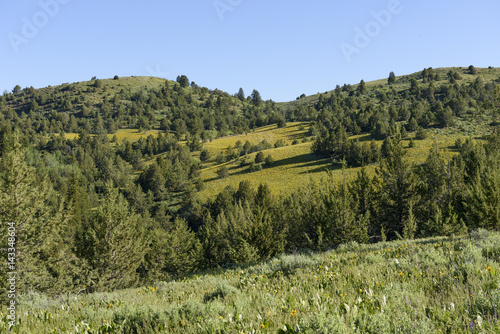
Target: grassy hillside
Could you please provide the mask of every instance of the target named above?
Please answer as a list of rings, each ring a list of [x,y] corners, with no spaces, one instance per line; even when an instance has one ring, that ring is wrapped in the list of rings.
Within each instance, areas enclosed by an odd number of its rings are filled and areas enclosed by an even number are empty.
[[[26,98],[33,93],[38,100],[39,109],[37,111],[44,113],[54,110],[59,111],[64,111],[68,109],[67,106],[60,106],[59,103],[62,99],[67,99],[73,102],[72,105],[75,111],[80,111],[84,105],[91,109],[98,109],[99,105],[106,99],[112,99],[121,92],[125,92],[136,93],[144,89],[158,89],[164,85],[165,79],[153,77],[123,77],[116,80],[110,79],[98,79],[100,84],[96,88],[95,80],[70,83],[66,83],[56,86],[49,86],[44,88],[38,89],[25,88],[20,94],[15,94],[13,99],[6,105],[13,108],[17,111],[29,111],[31,99]]]
[[[31,87],[22,89],[17,85],[11,93],[4,93],[0,98],[0,111],[7,120],[26,123],[24,126],[46,134],[65,132],[69,133],[85,131],[94,135],[103,131],[112,134],[121,129],[138,129],[142,130],[159,129],[175,132],[180,136],[195,132],[205,138],[210,138],[240,132],[249,126],[247,120],[252,118],[254,104],[264,107],[268,104],[260,100],[253,103],[250,98],[234,96],[216,89],[212,90],[197,85],[186,78],[182,83],[153,77],[116,77],[112,79],[98,79],[94,78],[90,81],[63,84],[58,86],[35,89]],[[264,114],[272,110],[267,108]],[[266,124],[267,118],[262,121]]]
[[[20,297],[19,319],[15,328],[16,333],[299,333],[499,333],[498,312],[500,305],[500,234],[478,230],[468,237],[454,238],[439,238],[361,245],[354,243],[342,246],[335,251],[313,254],[282,255],[260,264],[226,269],[188,276],[135,289],[85,295],[62,295],[54,299],[32,293]],[[0,328],[6,329],[7,321],[4,308]]]
[[[344,174],[339,164],[333,164],[331,159],[315,155],[311,152],[312,140],[307,131],[309,127],[308,123],[292,122],[287,124],[287,128],[276,128],[276,126],[266,126],[249,133],[221,138],[205,143],[203,147],[209,151],[212,159],[202,165],[201,176],[205,183],[204,188],[200,193],[200,198],[207,198],[219,193],[228,185],[237,188],[239,183],[244,180],[249,180],[255,185],[262,183],[267,183],[275,195],[288,195],[306,183],[311,179],[318,182],[330,172],[335,180],[339,181],[343,180]],[[450,157],[456,154],[455,143],[458,138],[464,141],[466,137],[481,138],[484,134],[484,128],[478,127],[472,127],[466,131],[459,126],[446,129],[431,129],[426,140],[414,140],[415,146],[407,149],[406,160],[418,165],[426,160],[430,148],[435,145],[444,153]],[[247,164],[242,166],[245,156],[218,165],[214,160],[218,153],[226,153],[229,146],[234,147],[238,141],[242,143],[248,141],[255,145],[265,139],[273,145],[278,140],[282,140],[286,146],[264,150],[265,155],[271,155],[275,161],[272,166],[266,167],[259,171],[250,172]],[[350,180],[355,177],[361,167],[346,169],[346,179]],[[229,178],[219,178],[216,171],[224,166],[228,168]],[[372,141],[368,134],[350,137],[358,138],[362,141]],[[373,176],[377,163],[367,166],[368,173]],[[415,133],[410,133],[404,144],[407,148],[410,138],[414,137]],[[253,161],[257,153],[250,153],[246,161]],[[378,140],[377,144],[382,146],[382,141]],[[295,139],[297,143],[293,144]]]
[[[476,68],[476,74],[470,74],[468,68],[469,67],[444,67],[442,68],[433,69],[434,72],[440,76],[440,80],[435,81],[436,84],[447,84],[449,83],[447,75],[450,71],[455,71],[461,74],[461,79],[456,81],[460,84],[469,84],[473,82],[480,76],[485,83],[492,82],[500,83],[500,68]],[[398,92],[410,88],[410,80],[414,77],[419,84],[425,83],[421,76],[421,72],[418,72],[410,74],[404,75],[399,75],[396,72],[396,82],[389,87],[387,78],[366,82],[366,87],[374,90],[378,89],[387,92],[393,89]],[[311,106],[317,103],[321,94],[330,94],[335,91],[332,90],[321,93],[314,94],[294,101],[280,103],[280,106],[286,109],[302,105]],[[356,84],[351,86],[355,89],[360,85]],[[370,97],[373,98],[374,94]]]

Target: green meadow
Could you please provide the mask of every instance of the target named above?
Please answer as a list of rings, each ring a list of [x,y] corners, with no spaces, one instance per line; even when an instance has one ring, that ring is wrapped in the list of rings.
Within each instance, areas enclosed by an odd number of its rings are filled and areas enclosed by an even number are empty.
[[[500,233],[478,230],[467,236],[398,241],[364,245],[353,243],[342,245],[338,249],[319,253],[300,253],[278,256],[263,263],[230,266],[208,272],[176,277],[170,281],[137,288],[106,293],[82,294],[63,294],[54,298],[32,293],[20,297],[16,326],[12,329],[18,333],[292,333],[499,333],[498,312],[500,300]],[[2,330],[7,331],[6,311],[4,306],[0,324]]]

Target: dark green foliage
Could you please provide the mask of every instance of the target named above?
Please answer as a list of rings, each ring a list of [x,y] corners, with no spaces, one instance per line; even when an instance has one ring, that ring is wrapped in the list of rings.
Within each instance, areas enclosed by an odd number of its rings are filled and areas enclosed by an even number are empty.
[[[152,192],[154,196],[156,201],[161,201],[165,200],[168,194],[166,187],[166,180],[163,172],[158,164],[153,163],[142,173],[140,175],[137,182],[142,188],[144,192]]]
[[[184,75],[180,75],[182,76],[178,76],[176,81],[179,83],[182,88],[185,88],[189,86],[189,79]]]
[[[369,212],[359,213],[356,203],[348,189],[346,184],[342,185],[333,184],[329,179],[320,186],[311,183],[307,186],[302,188],[286,200],[280,210],[280,222],[289,232],[287,236],[287,248],[291,250],[305,248],[320,250],[350,241],[367,242],[368,238],[368,226]]]
[[[377,226],[373,224],[372,214],[374,209],[375,199],[375,192],[374,185],[371,178],[368,175],[364,166],[359,173],[358,171],[356,178],[348,185],[350,195],[352,199],[354,212],[359,216],[364,216],[367,220],[368,234],[373,236],[377,234]]]
[[[62,201],[57,199],[46,177],[38,180],[34,168],[26,164],[26,148],[21,146],[19,132],[11,134],[4,134],[3,139],[3,150],[0,162],[0,209],[1,231],[5,237],[0,241],[2,258],[6,264],[8,248],[15,249],[15,260],[12,268],[8,269],[4,264],[0,270],[1,288],[2,294],[0,298],[4,300],[7,296],[5,288],[7,281],[6,271],[16,272],[16,293],[26,293],[31,290],[42,291],[52,294],[60,293],[59,289],[66,289],[71,288],[72,259],[66,255],[70,252],[65,242],[68,242],[68,221],[69,215]]]
[[[273,197],[270,189],[268,185],[266,184],[260,184],[255,195],[255,203],[258,207],[263,209],[272,210],[275,204],[275,201]]]
[[[407,131],[405,127],[401,127],[401,138],[404,139],[408,138],[408,135]]]
[[[286,121],[284,117],[283,116],[279,116],[277,120],[277,126],[278,128],[282,128],[286,127]]]
[[[237,94],[237,96],[240,101],[244,101],[246,98],[244,92],[242,88],[240,88]]]
[[[201,150],[203,145],[202,144],[198,135],[194,135],[188,143],[188,147],[190,148],[191,152],[199,151]]]
[[[476,150],[476,154],[470,153],[467,163],[474,167],[467,167],[469,179],[465,202],[466,218],[469,226],[481,227],[496,230],[500,229],[500,153],[498,153],[498,146],[500,143],[500,135],[497,130],[489,139],[485,147],[486,154]]]
[[[376,170],[377,176],[376,183],[377,193],[377,204],[379,205],[376,215],[389,238],[393,238],[397,234],[402,235],[407,221],[409,217],[409,209],[412,203],[418,201],[417,192],[418,180],[409,163],[404,160],[405,151],[401,139],[399,131],[388,143],[388,155],[386,159],[382,161],[381,166]]]
[[[225,162],[226,162],[226,156],[221,152],[219,152],[216,158],[216,162],[217,164],[221,164]]]
[[[455,117],[454,116],[453,110],[448,105],[445,109],[441,103],[439,101],[435,108],[436,120],[439,124],[441,127],[445,128],[453,125]]]
[[[409,121],[407,125],[407,130],[411,132],[416,131],[418,127],[419,127],[417,122],[415,118],[413,116]]]
[[[425,140],[427,137],[427,133],[425,129],[421,127],[416,128],[415,139],[420,140]]]
[[[264,161],[265,160],[265,156],[263,152],[261,151],[259,151],[256,155],[254,160],[256,164],[258,164]]]
[[[145,232],[141,216],[131,211],[128,203],[125,199],[111,183],[107,183],[104,200],[95,213],[90,222],[81,226],[77,233],[76,244],[76,253],[87,262],[89,269],[88,281],[91,288],[101,291],[107,291],[118,288],[126,288],[135,284],[138,280],[137,270],[143,259],[147,249],[144,238]]]
[[[204,258],[208,266],[218,266],[227,263],[243,263],[266,259],[282,250],[283,244],[276,236],[280,235],[278,231],[273,228],[273,224],[271,218],[267,212],[261,209],[256,211],[253,210],[248,202],[240,203],[233,205],[227,213],[223,211],[218,215],[216,221],[209,216],[206,221],[200,232],[200,238],[204,246]]]
[[[201,245],[194,232],[190,229],[185,221],[180,218],[176,218],[173,222],[169,223],[165,232],[165,237],[159,241],[161,246],[163,271],[174,275],[191,272],[197,269],[202,262],[202,250]]]
[[[279,139],[275,142],[274,147],[275,148],[277,148],[285,146],[285,143],[283,139]]]
[[[253,92],[252,90],[251,99],[254,104],[254,105],[258,106],[262,103],[262,99],[260,93],[256,90],[254,88]]]
[[[344,128],[340,127],[337,131],[326,132],[324,136],[320,136],[315,142],[312,147],[312,151],[316,154],[332,156],[335,164],[344,158],[350,166],[361,166],[369,164],[377,160],[379,154],[379,150],[374,140],[370,145],[366,142],[359,142],[359,140],[349,140]]]
[[[274,159],[271,155],[267,155],[264,162],[265,162],[266,167],[272,167],[272,166],[274,163]]]
[[[210,154],[208,150],[207,149],[203,149],[200,154],[200,160],[203,162],[208,161],[210,158]]]
[[[229,177],[229,171],[227,167],[228,166],[223,166],[217,170],[217,174],[220,179],[226,178]]]
[[[376,125],[374,130],[372,132],[373,139],[374,138],[378,140],[382,140],[386,138],[389,134],[389,125],[387,122],[383,121],[379,121]]]
[[[450,82],[451,84],[455,84],[457,81],[462,79],[461,75],[456,71],[454,70],[450,70],[447,74]]]
[[[251,205],[252,205],[255,197],[255,193],[249,180],[244,180],[246,181],[241,181],[239,184],[238,189],[234,195],[234,200],[237,204],[239,202],[243,203],[247,202]]]
[[[396,76],[395,76],[394,72],[391,71],[388,78],[388,84],[390,85],[394,84],[396,80]]]
[[[366,84],[364,80],[361,80],[358,86],[357,91],[359,94],[363,94],[366,93]]]

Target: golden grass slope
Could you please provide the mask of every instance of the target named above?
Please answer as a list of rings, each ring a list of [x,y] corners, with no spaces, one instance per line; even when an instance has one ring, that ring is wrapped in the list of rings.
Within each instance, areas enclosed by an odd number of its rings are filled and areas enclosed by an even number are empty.
[[[243,135],[232,136],[218,139],[203,145],[210,152],[212,157],[211,161],[202,165],[201,177],[205,183],[205,187],[199,194],[201,198],[206,199],[216,195],[229,185],[236,188],[241,181],[250,180],[255,187],[262,183],[267,183],[275,195],[288,195],[311,180],[315,182],[320,182],[322,178],[327,178],[327,171],[331,171],[333,179],[342,182],[345,174],[346,181],[353,179],[361,168],[348,168],[344,173],[339,165],[333,165],[330,159],[316,156],[311,152],[312,140],[302,143],[301,139],[306,138],[308,125],[303,123],[304,129],[299,131],[301,123],[288,123],[286,128],[278,129],[275,125],[259,128],[254,132]],[[264,139],[273,144],[279,139],[284,140],[288,146],[264,150],[265,156],[271,155],[275,161],[272,167],[265,167],[261,171],[249,172],[248,166],[240,167],[241,158],[218,165],[213,161],[218,152],[225,152],[229,145],[233,147],[238,140],[243,144],[248,140],[253,144],[257,144]],[[446,157],[450,158],[457,153],[453,146],[458,138],[465,139],[464,133],[453,129],[431,129],[427,140],[414,140],[415,147],[407,149],[406,159],[413,164],[420,164],[426,161],[430,148],[436,145]],[[230,177],[221,179],[217,175],[218,169],[224,166],[228,167]],[[376,163],[366,167],[369,174],[374,176]],[[369,135],[361,135],[360,140],[371,140]],[[256,153],[251,153],[248,161],[254,161]],[[299,139],[299,144],[291,145],[293,139]],[[404,141],[405,148],[409,143],[409,138]],[[378,145],[382,145],[382,141],[377,141]],[[409,135],[414,138],[414,133]]]
[[[133,142],[137,141],[141,138],[146,138],[150,135],[156,136],[159,133],[163,131],[159,130],[150,130],[140,131],[136,129],[119,129],[113,134],[108,134],[108,137],[111,141],[116,135],[117,140],[120,141],[128,140],[129,142]],[[66,139],[73,140],[78,137],[78,133],[66,133],[65,136]]]
[[[327,177],[327,172],[331,172],[332,177],[338,182],[352,180],[361,168],[348,168],[344,173],[339,165],[333,165],[331,159],[317,156],[311,152],[312,141],[308,134],[309,123],[289,122],[285,128],[278,128],[274,125],[264,126],[246,134],[223,137],[203,144],[203,148],[210,152],[211,160],[202,164],[201,177],[205,184],[203,189],[199,194],[200,199],[206,200],[217,195],[229,185],[236,189],[241,181],[248,180],[256,187],[261,183],[268,184],[274,195],[288,195],[310,181],[318,182]],[[427,140],[414,140],[415,146],[407,149],[406,159],[410,162],[417,165],[425,162],[430,148],[436,145],[445,156],[450,159],[456,152],[454,145],[457,139],[465,140],[467,136],[479,137],[485,135],[485,128],[473,127],[465,132],[460,123],[455,128],[427,130],[429,134]],[[222,164],[215,164],[215,158],[219,152],[226,152],[229,146],[234,147],[239,140],[242,145],[247,141],[255,145],[265,140],[272,145],[279,139],[285,142],[286,146],[264,150],[264,156],[271,155],[275,161],[271,167],[264,167],[261,171],[249,172],[248,166],[241,166],[242,157]],[[135,129],[120,129],[114,134],[108,134],[110,141],[115,135],[119,142],[126,140],[133,142],[151,135],[157,135],[161,130],[149,130],[141,132]],[[220,179],[216,172],[225,165],[229,171],[229,178]],[[369,175],[375,175],[376,163],[366,167]],[[370,134],[357,136],[360,141],[371,141]],[[64,134],[67,139],[74,139],[78,135],[73,133]],[[248,157],[248,162],[254,161],[256,153],[250,153]],[[410,132],[410,137],[403,141],[406,148],[409,143],[409,139],[415,135]],[[299,141],[296,145],[291,144],[295,140]],[[377,141],[378,146],[382,145],[382,141]],[[199,151],[193,155],[199,157]]]

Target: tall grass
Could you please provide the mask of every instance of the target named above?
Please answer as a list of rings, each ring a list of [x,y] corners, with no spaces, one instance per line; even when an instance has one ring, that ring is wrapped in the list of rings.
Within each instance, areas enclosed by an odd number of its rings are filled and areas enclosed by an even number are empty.
[[[193,275],[136,289],[86,295],[63,295],[51,298],[34,294],[19,297],[18,319],[14,332],[21,333],[279,333],[499,333],[498,314],[500,303],[500,234],[478,230],[465,237],[437,238],[363,245],[352,243],[324,253],[301,253],[278,256],[264,263],[216,270],[208,273]],[[0,324],[0,329],[7,330],[6,308],[4,306]]]

